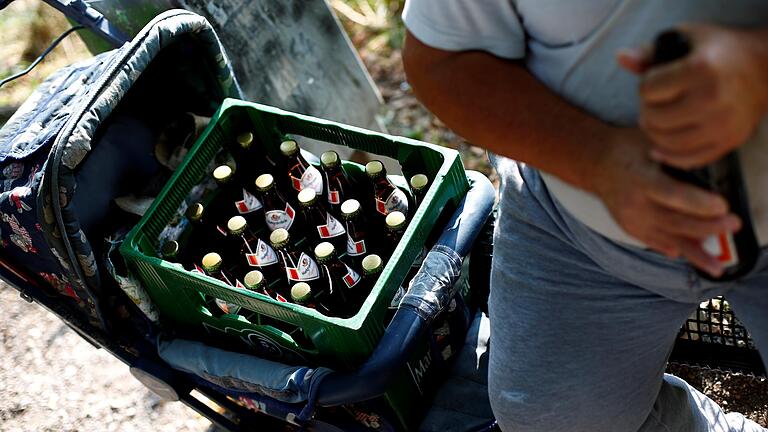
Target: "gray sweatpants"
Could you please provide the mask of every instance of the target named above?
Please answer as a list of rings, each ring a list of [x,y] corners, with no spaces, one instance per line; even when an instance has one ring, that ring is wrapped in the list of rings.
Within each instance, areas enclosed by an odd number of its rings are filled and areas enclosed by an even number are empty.
[[[502,173],[502,200],[496,229],[490,306],[491,328],[489,383],[491,405],[503,430],[514,431],[755,431],[764,429],[736,413],[725,414],[718,405],[680,379],[664,374],[665,364],[680,326],[701,301],[725,293],[734,310],[750,331],[758,347],[768,353],[768,254],[764,251],[754,272],[736,283],[716,284],[703,280],[685,264],[642,249],[622,246],[601,236],[570,216],[548,193],[537,171],[524,165],[508,162]]]

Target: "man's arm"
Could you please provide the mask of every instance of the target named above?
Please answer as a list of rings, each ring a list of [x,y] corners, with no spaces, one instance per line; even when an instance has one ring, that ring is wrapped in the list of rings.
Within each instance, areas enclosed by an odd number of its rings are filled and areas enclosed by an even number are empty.
[[[470,141],[495,153],[528,163],[554,175],[569,183],[598,195],[621,226],[629,233],[649,246],[670,256],[684,255],[691,262],[713,274],[718,274],[722,271],[718,262],[700,249],[699,241],[713,234],[737,228],[740,221],[733,215],[727,214],[727,203],[719,196],[676,181],[662,173],[658,165],[648,158],[650,143],[637,129],[617,128],[606,124],[567,103],[544,86],[520,64],[477,51],[452,52],[435,49],[422,43],[409,33],[406,38],[403,59],[408,78],[418,98],[450,127]]]

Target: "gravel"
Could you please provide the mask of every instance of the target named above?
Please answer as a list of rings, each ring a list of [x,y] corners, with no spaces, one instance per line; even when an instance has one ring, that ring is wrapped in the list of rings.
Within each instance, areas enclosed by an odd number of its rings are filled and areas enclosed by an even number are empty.
[[[65,432],[70,431],[213,431],[210,422],[179,402],[163,402],[131,376],[127,366],[103,350],[97,350],[68,327],[54,315],[36,305],[28,303],[19,298],[17,291],[4,284],[0,284],[0,360],[0,432],[41,431]]]

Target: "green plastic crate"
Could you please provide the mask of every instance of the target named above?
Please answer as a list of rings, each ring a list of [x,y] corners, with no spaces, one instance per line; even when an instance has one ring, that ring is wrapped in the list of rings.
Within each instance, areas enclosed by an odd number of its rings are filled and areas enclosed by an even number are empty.
[[[385,313],[390,302],[438,219],[445,210],[452,211],[469,188],[458,152],[410,139],[392,136],[243,101],[227,99],[174,175],[142,219],[130,233],[120,250],[133,274],[139,278],[165,319],[188,326],[200,325],[213,335],[223,335],[269,353],[271,358],[292,363],[323,364],[338,368],[352,368],[363,362],[371,353],[383,334]],[[277,158],[281,138],[287,134],[336,144],[396,159],[406,174],[424,172],[431,180],[430,187],[372,292],[354,317],[345,319],[325,316],[313,310],[289,303],[281,303],[248,291],[234,288],[201,274],[184,270],[173,264],[164,261],[157,256],[157,239],[194,186],[205,178],[210,162],[221,148],[235,142],[235,136],[246,128],[250,128],[267,154]],[[275,326],[232,316],[214,317],[206,308],[203,301],[205,295],[232,302],[265,317],[265,321],[276,320],[303,330],[305,337],[298,341]]]

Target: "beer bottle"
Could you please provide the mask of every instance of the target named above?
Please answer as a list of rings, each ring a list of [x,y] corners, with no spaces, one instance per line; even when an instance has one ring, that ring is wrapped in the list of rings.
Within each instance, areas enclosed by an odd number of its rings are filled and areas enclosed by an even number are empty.
[[[394,211],[387,215],[385,222],[386,227],[385,240],[385,255],[387,258],[391,256],[403,235],[407,225],[405,216],[402,212]]]
[[[360,292],[361,278],[357,273],[338,258],[333,244],[326,242],[322,242],[315,247],[314,253],[320,267],[322,283],[326,285],[329,290],[330,304],[325,304],[335,315],[343,317],[350,317],[356,314],[368,293]]]
[[[372,183],[373,188],[374,210],[379,216],[380,220],[384,218],[390,213],[394,211],[399,211],[408,216],[408,197],[404,192],[391,183],[387,177],[386,171],[381,161],[375,160],[366,164],[365,170]]]
[[[264,215],[266,224],[270,231],[274,231],[281,228],[289,231],[296,237],[301,237],[297,234],[299,229],[298,224],[295,224],[295,212],[293,208],[283,196],[278,189],[272,175],[268,174],[262,174],[256,180],[255,184],[261,195],[264,206]]]
[[[274,172],[274,164],[269,158],[267,154],[259,149],[252,132],[243,132],[236,136],[236,145],[233,150],[240,162],[242,178],[242,182],[246,189],[252,188],[257,174],[270,173]]]
[[[424,196],[427,192],[429,180],[427,176],[423,174],[416,174],[410,178],[410,184],[413,195],[415,206],[418,207],[423,200]]]
[[[378,255],[372,254],[367,256],[362,260],[363,272],[363,282],[365,290],[370,293],[375,285],[383,270],[383,261]],[[388,323],[394,315],[399,307],[400,302],[407,291],[401,286],[399,286],[391,302],[385,315],[385,322]]]
[[[291,287],[291,297],[293,302],[308,308],[314,309],[326,316],[332,316],[332,313],[324,306],[320,300],[322,300],[322,295],[319,295],[313,291],[310,285],[304,282],[300,282]]]
[[[223,267],[223,261],[220,255],[214,252],[212,252],[205,255],[202,260],[202,269],[205,274],[221,281],[230,286],[235,286],[235,279],[224,271]],[[215,302],[219,309],[225,314],[237,314],[241,308],[240,306],[217,298]]]
[[[270,241],[278,256],[280,266],[283,268],[287,284],[286,289],[279,293],[287,298],[290,298],[290,293],[287,288],[299,282],[309,282],[320,278],[320,271],[318,265],[312,257],[303,252],[301,252],[291,245],[289,232],[285,229],[279,228],[271,233],[270,237]]]
[[[405,217],[402,213],[396,211],[389,214],[386,219],[386,227],[387,231],[385,236],[386,240],[385,244],[386,248],[385,250],[387,258],[391,257],[394,250],[402,238],[407,225]],[[426,246],[423,246],[411,265],[411,269],[406,278],[407,282],[419,270],[428,252]]]
[[[285,156],[286,160],[287,173],[290,184],[296,192],[300,192],[302,189],[311,188],[315,190],[318,195],[322,195],[323,191],[323,181],[322,176],[319,170],[307,162],[300,152],[298,144],[293,140],[286,140],[281,143],[280,147],[281,153]]]
[[[665,172],[680,181],[687,182],[719,194],[727,200],[731,211],[738,215],[742,222],[742,227],[737,233],[727,232],[712,236],[702,241],[702,247],[706,253],[716,258],[723,266],[724,270],[722,276],[714,277],[706,272],[696,269],[703,278],[718,281],[733,280],[743,276],[753,269],[757,261],[760,249],[753,226],[747,192],[742,173],[738,151],[734,150],[707,166],[687,171],[667,166],[661,166]],[[653,65],[663,64],[683,58],[691,51],[691,42],[687,35],[675,30],[671,30],[662,33],[655,39]]]
[[[341,207],[342,215],[345,221],[346,241],[346,251],[349,258],[356,268],[361,268],[362,261],[365,254],[370,252],[367,245],[380,243],[372,239],[373,234],[370,229],[369,225],[359,201],[353,199],[345,200]]]
[[[190,243],[186,246],[192,255],[191,260],[196,263],[202,259],[202,255],[198,252],[203,245],[208,249],[223,253],[229,258],[228,250],[227,233],[226,229],[213,221],[213,218],[209,218],[207,208],[198,202],[189,206],[185,214],[190,223],[193,227],[193,231],[190,237]]]
[[[220,208],[227,208],[231,209],[233,205],[235,209],[240,215],[248,215],[249,218],[254,219],[260,218],[263,206],[259,199],[236,182],[234,180],[234,171],[229,165],[219,165],[213,172],[213,178],[217,182],[219,193],[216,199]]]
[[[163,259],[170,262],[177,262],[180,249],[178,242],[170,240],[165,242],[161,248],[160,254]]]
[[[238,274],[245,274],[256,268],[270,279],[277,280],[282,273],[278,263],[277,255],[270,245],[259,238],[249,228],[247,221],[241,216],[234,216],[228,222],[227,226],[231,240],[232,238],[231,248],[237,252],[238,256]]]
[[[326,151],[321,156],[321,164],[323,175],[325,190],[325,198],[327,203],[327,207],[331,213],[338,217],[341,215],[341,206],[344,201],[356,197],[355,189],[345,172],[338,154],[334,151]]]
[[[342,251],[346,246],[346,232],[343,225],[332,214],[321,207],[314,189],[308,188],[302,190],[298,195],[298,200],[302,210],[304,225],[307,229],[308,237],[312,244],[317,244],[324,241],[328,241],[334,244],[335,247]]]
[[[281,295],[270,289],[268,286],[267,280],[261,272],[257,270],[252,270],[245,275],[244,280],[245,288],[249,290],[266,296],[282,302],[287,302],[287,300]]]

